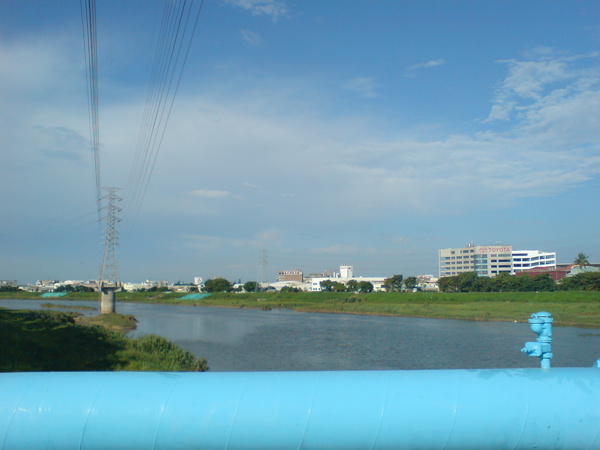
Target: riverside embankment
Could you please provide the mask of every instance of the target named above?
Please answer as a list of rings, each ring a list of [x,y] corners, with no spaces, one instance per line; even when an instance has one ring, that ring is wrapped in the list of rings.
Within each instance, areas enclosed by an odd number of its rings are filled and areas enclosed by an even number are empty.
[[[482,321],[508,321],[526,322],[532,312],[543,310],[551,311],[555,319],[555,326],[569,326],[593,328],[600,328],[600,291],[556,291],[554,292],[538,292],[444,293],[431,292],[397,293],[374,293],[366,294],[321,292],[315,293],[216,293],[199,300],[185,300],[182,293],[141,292],[137,293],[123,292],[117,294],[117,301],[166,304],[238,308],[273,309],[281,308],[307,312],[314,312],[377,315]],[[0,293],[0,299],[40,299],[40,293]],[[98,300],[98,293],[70,293],[61,300]]]

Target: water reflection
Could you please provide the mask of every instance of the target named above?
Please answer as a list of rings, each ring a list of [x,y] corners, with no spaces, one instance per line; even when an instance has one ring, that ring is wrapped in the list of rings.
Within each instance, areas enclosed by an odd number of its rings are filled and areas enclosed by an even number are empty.
[[[332,314],[301,313],[285,310],[261,311],[257,310],[123,303],[118,303],[119,313],[136,315],[139,327],[132,335],[154,333],[164,336],[197,355],[207,358],[212,371],[315,370],[351,370],[477,368],[508,368],[539,367],[539,360],[519,352],[526,341],[533,341],[536,337],[525,323],[470,322],[450,320]],[[552,365],[556,367],[590,367],[600,355],[600,331],[565,327],[555,327]],[[47,303],[49,299],[39,300],[0,301],[0,306],[15,308],[40,308],[41,303]],[[90,306],[95,303],[52,300],[57,304]],[[84,315],[98,312],[83,311]]]

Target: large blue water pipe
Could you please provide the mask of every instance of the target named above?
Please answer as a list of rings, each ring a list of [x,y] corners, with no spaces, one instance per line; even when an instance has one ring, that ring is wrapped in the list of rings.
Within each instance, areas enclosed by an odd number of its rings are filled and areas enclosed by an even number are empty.
[[[600,370],[596,368],[555,368],[551,369],[301,372],[212,373],[135,373],[131,372],[9,373],[0,375],[0,445],[5,449],[227,449],[367,449],[562,448],[569,449],[600,448]]]
[[[0,447],[4,449],[176,449],[366,449],[563,448],[567,449],[600,448],[600,370],[596,368],[537,368],[533,369],[304,372],[194,373],[78,372],[16,373],[0,374]]]

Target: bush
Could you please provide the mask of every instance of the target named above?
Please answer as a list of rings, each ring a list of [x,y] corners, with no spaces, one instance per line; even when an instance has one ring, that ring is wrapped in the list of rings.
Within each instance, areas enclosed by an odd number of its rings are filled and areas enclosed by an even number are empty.
[[[130,362],[123,368],[126,370],[145,370],[168,371],[207,371],[208,367],[204,359],[197,359],[192,353],[185,350],[161,336],[151,334],[132,340],[130,349],[126,352],[128,354]],[[135,357],[131,358],[133,352]]]

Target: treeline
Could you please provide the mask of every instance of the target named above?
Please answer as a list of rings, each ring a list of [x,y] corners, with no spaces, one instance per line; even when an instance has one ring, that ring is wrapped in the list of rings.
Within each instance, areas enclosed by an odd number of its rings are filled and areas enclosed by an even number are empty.
[[[323,292],[348,292],[369,293],[373,291],[374,287],[372,283],[367,281],[358,281],[352,279],[344,283],[339,282],[330,280],[325,280],[319,283]]]
[[[8,286],[2,285],[4,286],[0,286],[0,292],[17,292],[19,291],[18,287],[14,286]]]
[[[541,274],[531,277],[523,275],[519,276],[502,273],[493,278],[479,276],[473,272],[468,272],[455,276],[439,278],[438,283],[440,292],[545,292],[559,290],[600,290],[600,272],[586,272],[562,279],[559,283],[555,283],[552,279],[549,274]]]
[[[64,285],[58,287],[54,289],[54,292],[65,292],[69,293],[74,292],[94,292],[96,291],[92,288],[87,286],[79,285],[74,286],[72,285]]]

